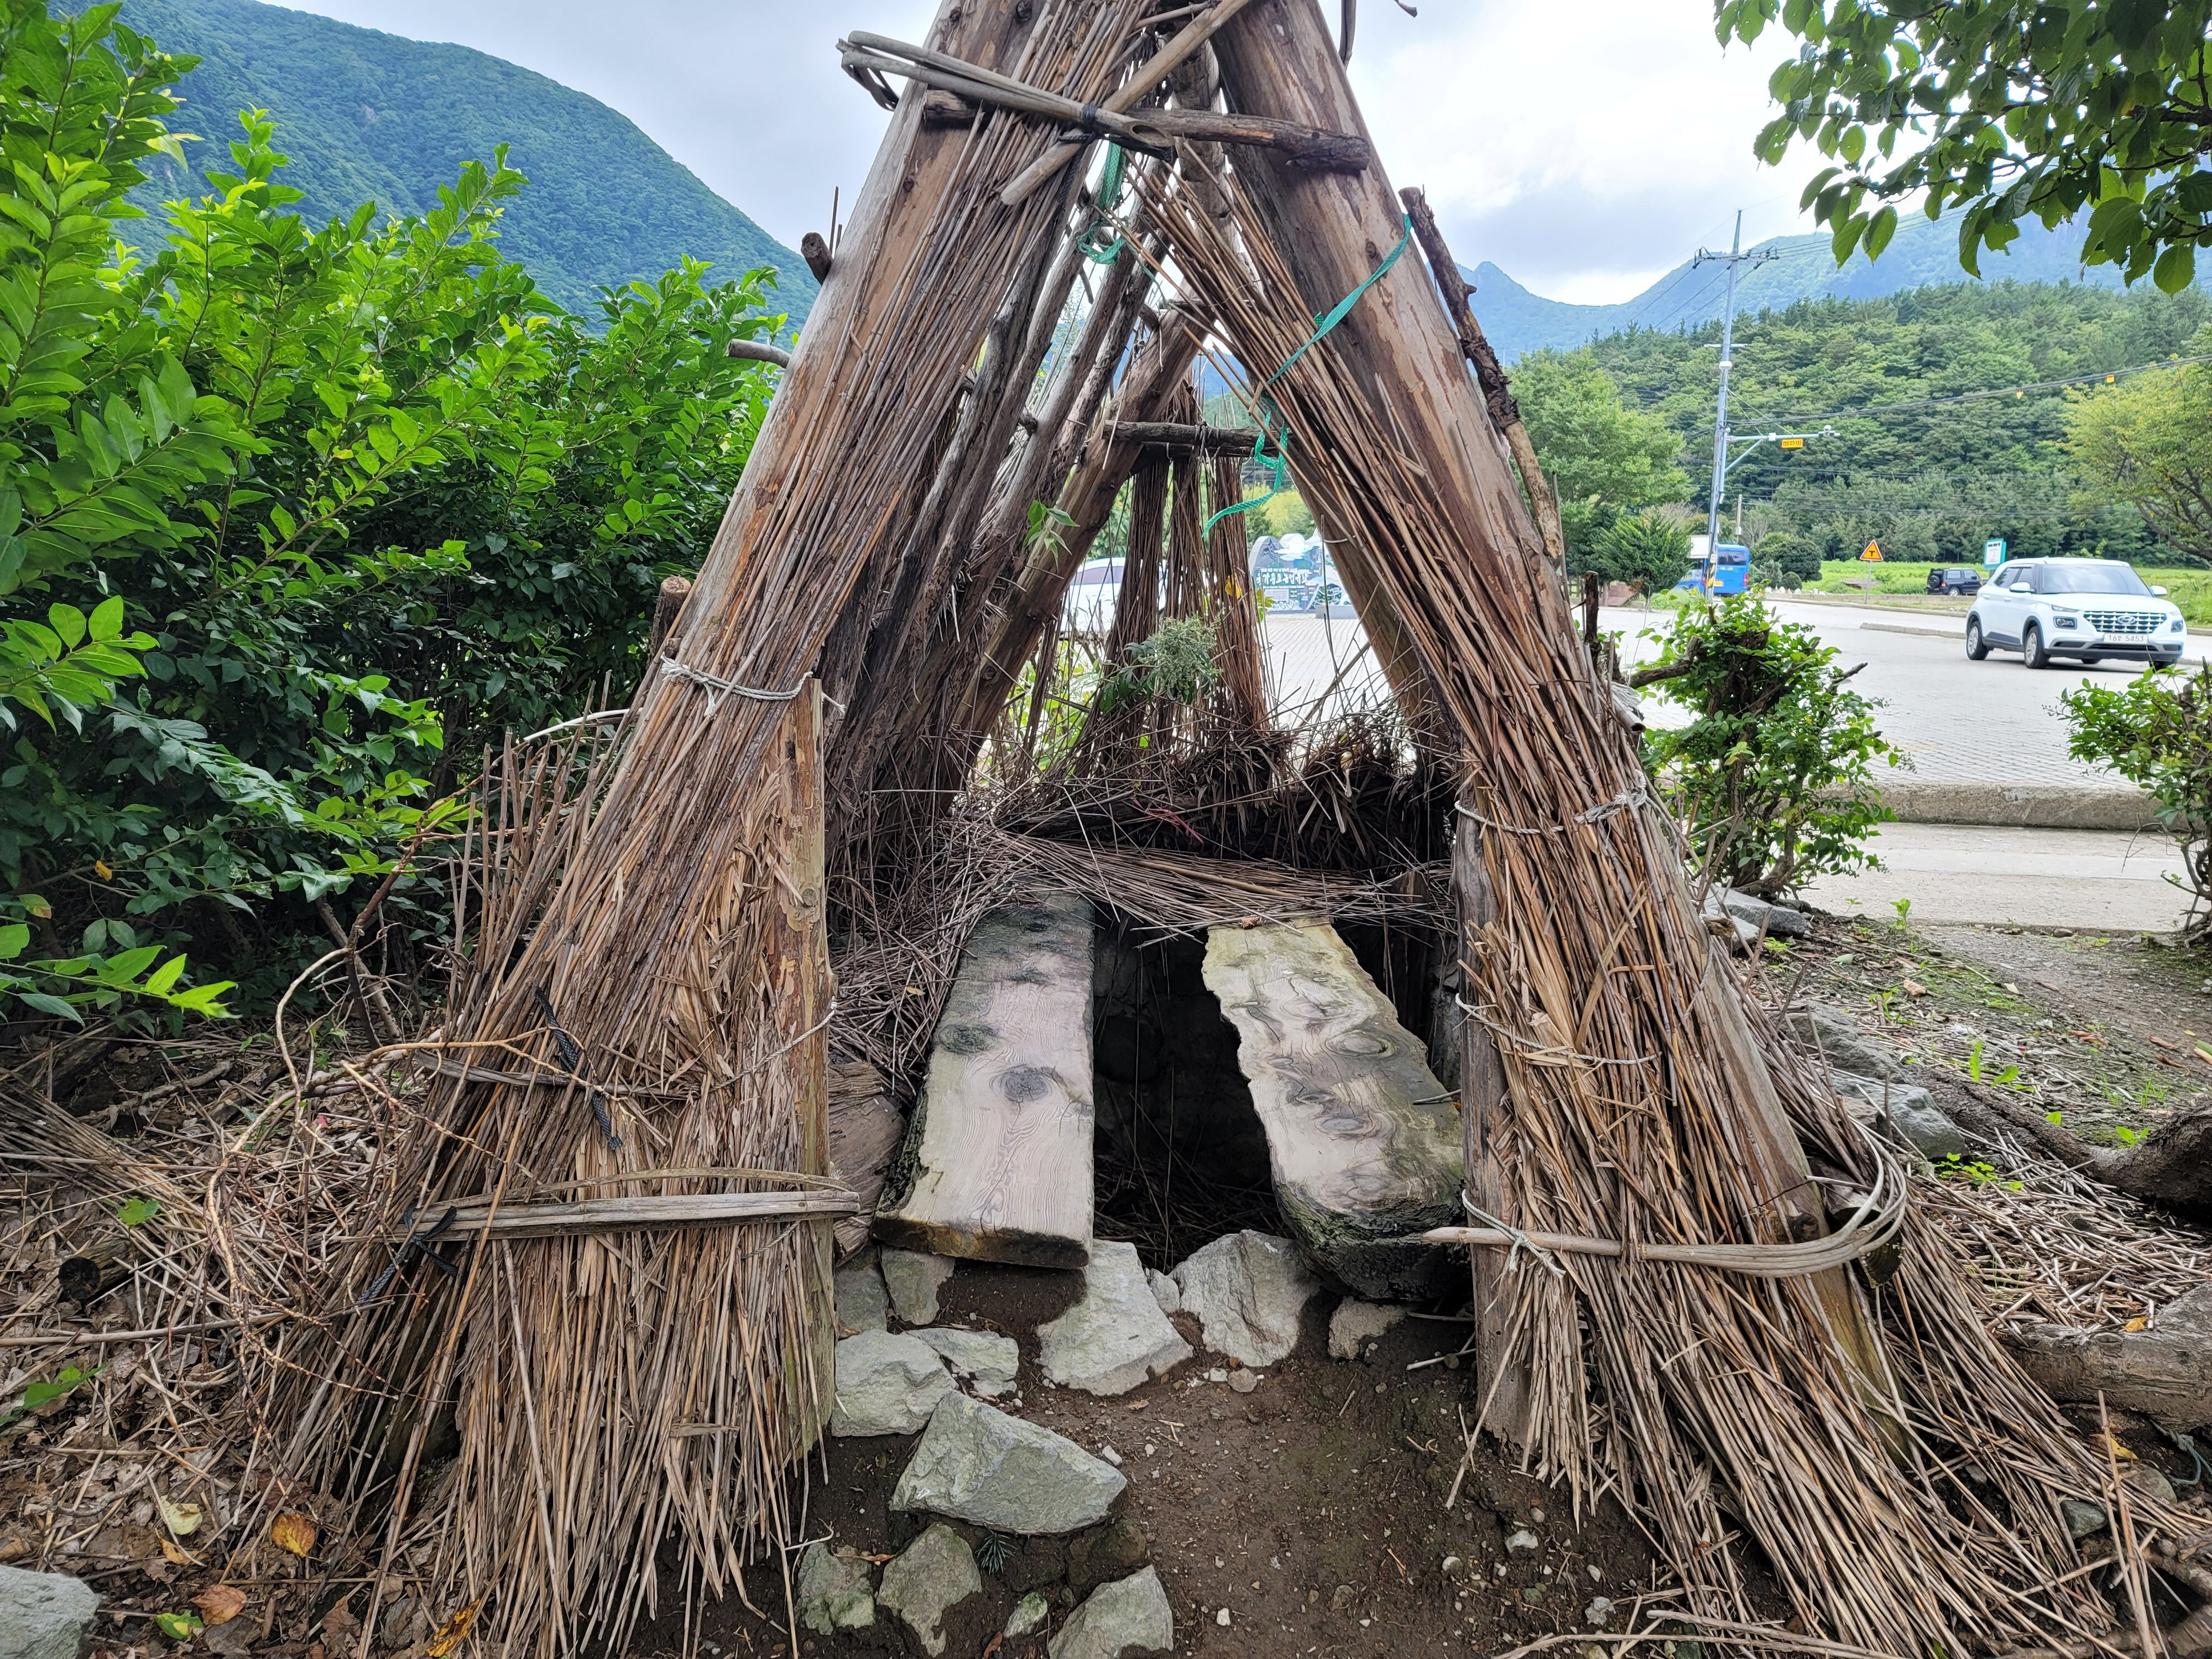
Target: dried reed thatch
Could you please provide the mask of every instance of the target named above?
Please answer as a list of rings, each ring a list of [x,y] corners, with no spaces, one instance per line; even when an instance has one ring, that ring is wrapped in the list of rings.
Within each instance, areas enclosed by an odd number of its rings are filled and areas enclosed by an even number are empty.
[[[1013,380],[1073,179],[1007,208],[995,189],[1054,142],[1036,123],[987,112],[962,131],[927,127],[916,99],[902,105],[843,239],[841,271],[817,307],[684,616],[621,728],[619,757],[578,776],[555,762],[511,757],[487,785],[485,856],[475,872],[477,951],[441,1036],[448,1060],[497,1053],[504,1078],[441,1074],[394,1192],[412,1218],[387,1212],[342,1268],[320,1352],[302,1351],[277,1419],[293,1429],[288,1457],[356,1488],[392,1474],[392,1538],[412,1510],[435,1507],[440,1588],[482,1608],[478,1628],[493,1651],[550,1653],[610,1644],[659,1604],[657,1552],[675,1534],[684,1586],[742,1592],[742,1561],[787,1528],[786,1472],[818,1433],[829,1389],[827,1224],[798,1219],[486,1243],[441,1273],[397,1237],[427,1237],[457,1202],[497,1208],[580,1193],[645,1200],[695,1194],[790,1193],[824,1176],[822,1078],[830,1009],[817,666],[893,672],[910,665],[876,621],[927,609],[945,562],[935,556],[969,449],[996,460],[1019,401],[984,393]],[[1099,96],[1126,70],[1143,4],[947,8],[931,39],[940,50],[1082,97]],[[434,1493],[410,1489],[438,1406],[451,1398],[459,1415],[459,1460]],[[347,1395],[363,1378],[391,1392],[366,1413]],[[352,1302],[396,1264],[398,1273],[363,1307]],[[979,313],[976,295],[1005,292],[1010,304]]]
[[[2058,1500],[2101,1493],[2102,1467],[1981,1329],[1954,1257],[1927,1220],[1906,1206],[1901,1270],[1872,1295],[1839,1267],[1763,1278],[1638,1257],[1641,1248],[1725,1243],[1814,1249],[1838,1196],[1900,1190],[1893,1157],[1856,1133],[1820,1079],[1790,1061],[1720,964],[1698,921],[1671,828],[1648,798],[1632,739],[1583,647],[1418,257],[1391,265],[1336,331],[1316,343],[1314,319],[1403,245],[1398,207],[1380,173],[1316,179],[1256,155],[1212,185],[1234,229],[1174,178],[1147,174],[1146,204],[1189,298],[1211,313],[1241,363],[1281,366],[1251,392],[1261,422],[1285,434],[1292,468],[1368,622],[1403,650],[1393,678],[1413,698],[1431,698],[1464,768],[1461,885],[1465,899],[1470,1184],[1484,1210],[1527,1231],[1618,1241],[1626,1255],[1487,1260],[1489,1420],[1525,1444],[1538,1472],[1571,1482],[1579,1504],[1609,1488],[1652,1530],[1702,1616],[1746,1617],[1731,1533],[1754,1539],[1800,1615],[1825,1637],[1888,1653],[2100,1632],[2109,1612],[2075,1580]],[[1312,0],[1284,0],[1220,42],[1224,83],[1239,107],[1357,133],[1360,121]]]

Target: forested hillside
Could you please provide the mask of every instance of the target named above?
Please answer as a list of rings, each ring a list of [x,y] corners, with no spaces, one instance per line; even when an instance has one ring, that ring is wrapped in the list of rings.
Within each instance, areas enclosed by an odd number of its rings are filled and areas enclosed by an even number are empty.
[[[1609,305],[1572,304],[1535,295],[1488,262],[1462,272],[1476,289],[1476,311],[1493,346],[1508,364],[1527,351],[1550,348],[1572,349],[1598,337],[1633,327],[1665,330],[1705,323],[1719,317],[1726,301],[1727,267],[1686,258],[1629,300]],[[1907,215],[1878,261],[1859,250],[1840,268],[1833,258],[1832,236],[1823,233],[1770,238],[1747,251],[1771,256],[1739,271],[1739,312],[1783,307],[1804,299],[1874,299],[1935,283],[1950,284],[1960,280],[1957,216],[1937,222]],[[2081,265],[2081,227],[2069,222],[2048,231],[2031,217],[2004,253],[1983,253],[1981,272],[1991,283],[2076,283],[2118,289],[2123,283],[2115,267]]]
[[[125,0],[120,21],[171,51],[202,59],[184,82],[177,127],[200,136],[184,148],[189,167],[155,157],[140,202],[204,190],[207,171],[228,171],[240,108],[264,107],[276,118],[288,184],[306,192],[298,210],[318,223],[373,200],[385,214],[420,215],[437,206],[437,193],[470,159],[489,161],[497,144],[510,144],[508,161],[531,181],[501,220],[501,244],[556,302],[580,314],[595,315],[594,289],[657,277],[688,256],[711,262],[710,283],[734,281],[758,265],[779,273],[769,304],[801,319],[817,287],[802,261],[681,166],[626,118],[598,100],[510,63],[460,46],[419,42],[252,0]]]
[[[2195,287],[2173,296],[2076,284],[1955,283],[1867,301],[1813,300],[1737,321],[1729,423],[1736,433],[1836,429],[1794,453],[1762,446],[1730,473],[1729,525],[1740,495],[1747,536],[1782,528],[1813,535],[1831,557],[1856,552],[1875,537],[1893,557],[1978,559],[1985,537],[2003,535],[2017,554],[2099,551],[2130,559],[2170,557],[2130,508],[2076,505],[2074,469],[2062,447],[2067,397],[2095,394],[2043,390],[1908,410],[1878,408],[2158,362],[2191,352],[2191,340],[2212,317],[2212,300]],[[1679,436],[1693,501],[1704,503],[1709,475],[1720,330],[1717,322],[1677,331],[1635,328],[1594,341],[1586,356],[1611,376],[1628,405],[1659,418]],[[1560,353],[1525,360],[1516,380],[1552,384]]]

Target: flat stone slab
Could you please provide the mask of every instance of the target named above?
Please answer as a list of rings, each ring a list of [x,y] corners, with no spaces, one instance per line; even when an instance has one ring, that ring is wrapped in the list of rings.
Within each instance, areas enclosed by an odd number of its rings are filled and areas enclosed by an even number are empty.
[[[1171,1276],[1179,1289],[1182,1310],[1199,1317],[1206,1346],[1251,1368],[1274,1364],[1290,1353],[1297,1344],[1304,1307],[1322,1288],[1290,1240],[1244,1229],[1204,1246],[1176,1267]]]
[[[836,1343],[835,1366],[836,1392],[829,1432],[842,1438],[911,1433],[923,1430],[940,1400],[953,1391],[953,1382],[936,1349],[910,1334],[866,1330]]]
[[[1038,1328],[1040,1368],[1056,1384],[1103,1396],[1125,1394],[1190,1357],[1192,1350],[1174,1327],[1153,1292],[1134,1244],[1103,1241],[1094,1243],[1082,1297],[1061,1316]]]
[[[1447,1251],[1419,1241],[1419,1232],[1457,1221],[1463,1156],[1453,1095],[1428,1069],[1423,1045],[1399,1024],[1392,1006],[1333,927],[1321,921],[1209,929],[1203,978],[1239,1035],[1238,1059],[1267,1140],[1273,1185],[1286,1229],[1331,1275],[1364,1298],[1389,1300],[1430,1295],[1449,1268]]]
[[[1099,1587],[1076,1611],[1048,1644],[1048,1659],[1124,1659],[1127,1656],[1172,1652],[1174,1646],[1173,1613],[1156,1569],[1149,1566],[1126,1578]]]
[[[82,1581],[73,1577],[0,1566],[0,1652],[11,1659],[76,1659],[102,1598]]]
[[[822,1635],[873,1626],[874,1604],[868,1563],[852,1555],[833,1553],[823,1541],[811,1543],[802,1553],[796,1575],[795,1596],[799,1623]]]
[[[955,1392],[940,1401],[890,1501],[895,1511],[921,1510],[1024,1536],[1074,1532],[1102,1520],[1127,1485],[1121,1472],[1063,1437]]]
[[[911,1327],[933,1325],[939,1314],[939,1293],[955,1272],[956,1262],[944,1256],[885,1247],[879,1252],[878,1263],[892,1310],[901,1322]]]
[[[981,1582],[970,1546],[949,1527],[933,1524],[885,1567],[877,1599],[906,1625],[927,1655],[944,1654],[948,1642],[941,1624],[946,1612],[981,1589]]]
[[[900,1163],[911,1175],[902,1191],[884,1193],[872,1227],[878,1240],[915,1251],[1043,1267],[1080,1267],[1089,1258],[1092,1237],[1094,1112],[1091,1058],[1092,914],[1087,899],[1059,893],[1036,902],[1007,905],[988,914],[972,931],[944,1009]]]
[[[988,1398],[1005,1393],[1018,1379],[1020,1348],[1014,1339],[994,1333],[949,1328],[932,1328],[910,1333],[941,1355],[957,1376],[969,1380],[975,1393]]]

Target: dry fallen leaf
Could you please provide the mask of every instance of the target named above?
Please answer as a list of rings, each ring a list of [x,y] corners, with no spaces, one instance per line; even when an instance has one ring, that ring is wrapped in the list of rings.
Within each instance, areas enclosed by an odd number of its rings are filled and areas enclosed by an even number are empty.
[[[155,1503],[164,1523],[177,1538],[187,1537],[202,1524],[204,1516],[199,1506],[191,1504],[173,1502],[163,1495],[155,1493]]]
[[[204,1624],[210,1627],[222,1625],[236,1617],[246,1606],[247,1597],[243,1590],[227,1583],[219,1583],[210,1586],[192,1599],[192,1605],[198,1609]]]
[[[318,1535],[315,1525],[308,1516],[297,1511],[287,1511],[279,1514],[272,1522],[270,1534],[272,1540],[283,1549],[297,1556],[305,1558],[313,1547]]]
[[[478,1603],[471,1602],[448,1618],[432,1638],[427,1650],[428,1659],[447,1659],[460,1644],[465,1637],[476,1614]]]
[[[162,1555],[173,1565],[196,1565],[197,1558],[167,1538],[161,1538],[158,1541]]]
[[[1927,989],[1923,985],[1910,978],[1902,981],[1902,988],[1908,996],[1918,997],[1927,994]]]
[[[2144,1316],[2136,1316],[2127,1321],[2124,1327],[2124,1330],[2130,1333],[2140,1332],[2149,1328],[2149,1320]]]

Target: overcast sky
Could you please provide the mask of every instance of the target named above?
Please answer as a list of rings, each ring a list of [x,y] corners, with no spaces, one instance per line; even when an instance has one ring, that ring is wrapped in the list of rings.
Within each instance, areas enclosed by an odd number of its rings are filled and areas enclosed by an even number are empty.
[[[1492,260],[1528,287],[1553,298],[1596,303],[1627,298],[1701,244],[1725,244],[1734,209],[1744,207],[1746,240],[1808,228],[1795,205],[1810,161],[1762,169],[1750,158],[1750,142],[1769,111],[1765,79],[1787,48],[1778,39],[1723,54],[1713,38],[1709,0],[1422,0],[1415,19],[1387,0],[1367,0],[1361,9],[1352,76],[1395,183],[1423,185],[1460,259]],[[884,118],[837,69],[833,41],[849,28],[919,40],[935,6],[926,0],[315,0],[302,9],[425,40],[460,42],[526,66],[612,105],[787,246],[826,222],[833,185],[852,196],[874,153]]]

